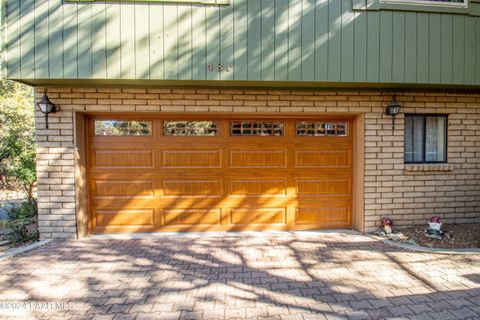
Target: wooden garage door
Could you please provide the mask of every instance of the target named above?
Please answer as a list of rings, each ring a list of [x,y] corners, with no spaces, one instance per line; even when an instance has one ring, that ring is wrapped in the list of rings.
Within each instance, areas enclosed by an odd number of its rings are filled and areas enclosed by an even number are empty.
[[[234,118],[195,116],[160,117],[118,116],[92,116],[88,123],[88,136],[89,226],[92,233],[116,232],[197,231],[288,229],[297,230],[350,227],[352,212],[352,120],[344,118],[304,118],[238,117]]]

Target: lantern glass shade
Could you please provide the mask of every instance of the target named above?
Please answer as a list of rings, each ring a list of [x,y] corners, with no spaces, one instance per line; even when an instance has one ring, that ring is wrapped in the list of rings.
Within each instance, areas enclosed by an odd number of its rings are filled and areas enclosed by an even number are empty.
[[[396,99],[395,95],[392,99],[392,100],[389,105],[388,105],[386,110],[386,114],[394,117],[399,114],[401,106]]]
[[[38,105],[42,113],[46,114],[54,112],[56,112],[56,108],[54,104],[51,102],[46,94],[45,93]]]
[[[398,114],[400,110],[400,106],[388,106],[387,110],[387,114],[393,116],[399,115]]]
[[[45,125],[47,129],[49,128],[48,121],[48,116],[50,113],[54,113],[57,112],[57,108],[49,99],[45,90],[45,92],[41,100],[38,104],[39,107],[41,112],[45,114]]]

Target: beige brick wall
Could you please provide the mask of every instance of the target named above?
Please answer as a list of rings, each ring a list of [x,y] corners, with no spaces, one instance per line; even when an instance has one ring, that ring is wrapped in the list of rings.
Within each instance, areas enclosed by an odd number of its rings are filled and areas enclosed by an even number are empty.
[[[48,88],[48,94],[52,101],[60,106],[61,111],[49,117],[50,129],[45,131],[44,115],[37,111],[36,119],[38,148],[37,163],[38,176],[39,220],[41,239],[75,237],[75,197],[73,147],[73,116],[75,111],[142,112],[241,112],[280,113],[299,112],[325,114],[330,113],[363,113],[365,117],[365,222],[367,231],[375,230],[382,216],[389,216],[399,225],[422,224],[433,215],[441,215],[445,222],[480,222],[480,94],[460,94],[409,92],[397,94],[398,100],[404,105],[397,119],[396,131],[392,131],[392,119],[384,114],[385,107],[391,99],[391,92],[328,91],[298,90],[152,89]],[[425,168],[403,165],[404,132],[404,113],[436,113],[449,114],[448,147],[448,166]],[[40,100],[44,88],[37,88],[36,99]]]

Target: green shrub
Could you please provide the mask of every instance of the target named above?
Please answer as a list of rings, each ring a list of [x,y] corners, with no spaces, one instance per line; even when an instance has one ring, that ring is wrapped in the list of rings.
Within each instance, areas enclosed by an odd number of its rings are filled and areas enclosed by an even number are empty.
[[[39,236],[38,230],[36,226],[37,222],[37,207],[35,203],[27,201],[19,204],[19,205],[12,208],[7,212],[8,216],[8,219],[5,223],[6,228],[9,229],[9,233],[7,234],[7,238],[15,244],[22,244],[24,243],[38,240]]]

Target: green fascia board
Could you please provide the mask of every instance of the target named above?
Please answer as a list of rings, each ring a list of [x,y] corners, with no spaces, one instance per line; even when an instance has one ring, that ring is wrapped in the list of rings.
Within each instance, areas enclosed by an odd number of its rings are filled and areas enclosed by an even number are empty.
[[[159,3],[186,3],[195,4],[216,5],[230,5],[230,0],[104,0],[102,1],[119,2],[128,2]],[[65,2],[101,2],[98,0],[65,0]]]
[[[467,3],[467,7],[455,6],[448,6],[434,3],[430,4],[410,3],[396,3],[394,2],[390,3],[379,0],[353,0],[353,11],[381,11],[379,10],[395,11],[428,12],[433,13],[458,14],[476,16],[480,16],[480,0],[471,0]]]

